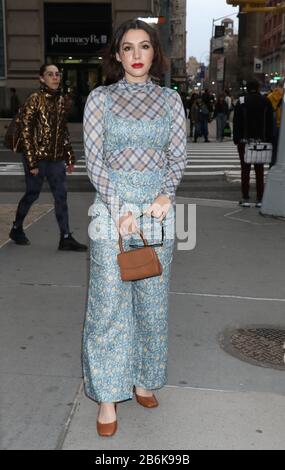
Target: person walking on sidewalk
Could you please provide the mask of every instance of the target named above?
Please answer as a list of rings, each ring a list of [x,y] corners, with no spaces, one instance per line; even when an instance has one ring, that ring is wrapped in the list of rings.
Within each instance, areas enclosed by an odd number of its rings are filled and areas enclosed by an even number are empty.
[[[217,141],[222,142],[224,138],[224,132],[225,126],[227,122],[228,114],[229,109],[226,101],[224,95],[219,95],[214,111],[214,117],[216,120],[216,131]]]
[[[170,270],[174,241],[171,233],[174,228],[173,204],[176,190],[186,166],[186,120],[182,102],[178,93],[172,89],[160,87],[151,80],[151,76],[157,77],[166,69],[166,62],[155,30],[143,21],[130,19],[118,28],[110,45],[105,60],[106,69],[118,80],[115,84],[100,87],[92,91],[86,103],[84,119],[84,129],[87,169],[90,179],[97,191],[95,202],[90,212],[93,216],[89,232],[91,236],[91,262],[89,296],[83,338],[83,369],[86,394],[100,405],[97,423],[97,430],[100,436],[111,436],[117,431],[116,403],[133,398],[134,391],[137,402],[144,407],[153,408],[159,406],[153,390],[162,388],[166,384],[168,294]],[[155,248],[163,268],[163,275],[137,281],[125,282],[121,280],[117,259],[119,251],[118,230],[126,246],[139,243],[138,220],[143,213],[143,232],[149,244],[160,244]],[[119,210],[115,211],[112,202],[118,200]],[[151,226],[155,230],[152,238],[150,229],[144,229]],[[163,244],[161,221],[165,232]]]
[[[273,110],[270,101],[259,93],[259,82],[255,80],[247,82],[247,92],[245,96],[240,97],[235,107],[233,123],[233,139],[236,146],[237,144],[241,165],[241,179],[242,199],[239,204],[243,207],[250,207],[249,198],[250,178],[251,164],[245,163],[244,158],[246,142],[250,139],[259,139],[264,142],[272,142],[273,138]],[[261,207],[264,189],[264,164],[255,164],[256,184],[256,207]]]
[[[73,173],[75,158],[70,141],[66,120],[64,101],[59,88],[61,79],[59,69],[54,65],[44,64],[40,70],[40,89],[29,96],[24,105],[22,113],[22,137],[21,142],[23,149],[23,162],[25,174],[26,191],[18,206],[15,220],[9,236],[17,245],[29,245],[30,243],[23,229],[23,222],[32,205],[39,197],[45,176],[46,177],[54,197],[55,205],[55,212],[60,231],[60,240],[58,249],[62,251],[87,251],[87,246],[79,243],[73,238],[70,232],[67,201],[66,178],[66,166],[68,173]]]

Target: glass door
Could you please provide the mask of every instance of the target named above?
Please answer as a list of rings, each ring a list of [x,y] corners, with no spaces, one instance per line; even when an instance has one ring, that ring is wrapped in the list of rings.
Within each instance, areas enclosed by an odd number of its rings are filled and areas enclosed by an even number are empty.
[[[63,76],[62,79],[63,90],[66,97],[66,104],[68,115],[68,120],[71,122],[82,122],[85,103],[90,92],[96,87],[102,84],[102,70],[100,65],[94,64],[61,64],[60,68]]]

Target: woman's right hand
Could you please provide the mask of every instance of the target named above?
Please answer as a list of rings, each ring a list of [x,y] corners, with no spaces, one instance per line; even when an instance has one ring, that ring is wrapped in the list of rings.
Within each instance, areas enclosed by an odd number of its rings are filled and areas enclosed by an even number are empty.
[[[117,223],[117,227],[119,232],[122,237],[132,234],[137,233],[139,229],[135,218],[132,213],[133,212],[129,212],[120,217],[120,218]]]
[[[34,176],[38,176],[39,172],[39,169],[37,168],[33,168],[35,169],[30,170],[31,175]]]

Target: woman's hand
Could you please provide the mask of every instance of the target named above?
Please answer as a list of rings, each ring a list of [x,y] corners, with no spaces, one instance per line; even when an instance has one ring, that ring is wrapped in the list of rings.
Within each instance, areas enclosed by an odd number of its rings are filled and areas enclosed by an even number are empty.
[[[158,196],[155,200],[147,209],[144,213],[145,215],[149,217],[153,216],[155,218],[159,219],[160,222],[162,222],[166,216],[172,205],[170,198],[167,196],[162,194]]]
[[[129,212],[120,217],[120,218],[117,223],[117,227],[120,234],[123,237],[130,234],[137,233],[139,230],[136,219],[135,218],[132,213],[133,212]]]
[[[30,170],[31,175],[34,176],[38,176],[39,172],[39,169],[37,168],[33,168],[35,169]]]

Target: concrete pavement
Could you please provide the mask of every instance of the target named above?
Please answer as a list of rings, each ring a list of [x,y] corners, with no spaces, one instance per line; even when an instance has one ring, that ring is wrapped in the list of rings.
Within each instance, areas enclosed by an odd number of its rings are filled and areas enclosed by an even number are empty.
[[[29,247],[19,247],[9,242],[0,249],[1,276],[0,281],[1,320],[0,370],[1,449],[137,449],[142,450],[167,449],[284,449],[285,378],[284,371],[254,366],[228,354],[219,346],[219,337],[226,329],[251,325],[266,325],[284,328],[285,291],[284,286],[284,221],[262,218],[255,208],[241,209],[232,201],[195,200],[178,198],[178,203],[197,203],[197,248],[193,251],[175,252],[172,274],[170,302],[169,375],[167,387],[157,393],[161,406],[155,410],[145,410],[131,400],[118,406],[119,428],[113,439],[100,439],[96,433],[97,405],[83,395],[80,354],[88,275],[88,261],[85,253],[57,253],[58,234],[53,211],[47,213],[29,228],[27,233],[33,244]],[[83,242],[87,240],[87,213],[93,197],[92,193],[70,193],[71,226],[76,237]],[[1,193],[2,204],[14,204],[19,198],[18,193]],[[50,195],[43,193],[39,204],[52,204]]]

